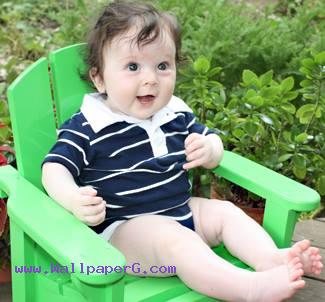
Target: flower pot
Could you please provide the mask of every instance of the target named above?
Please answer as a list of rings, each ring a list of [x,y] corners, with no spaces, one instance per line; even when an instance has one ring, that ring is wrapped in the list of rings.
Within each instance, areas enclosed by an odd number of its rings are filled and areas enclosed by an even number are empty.
[[[241,208],[244,212],[258,223],[261,225],[263,224],[264,211],[264,207],[254,207],[239,203],[239,202],[232,201],[237,207]],[[231,198],[227,198],[226,196],[222,195],[219,194],[216,189],[216,183],[213,179],[210,186],[210,198],[212,199],[225,200],[231,200]]]
[[[255,208],[247,206],[243,206],[238,204],[235,205],[237,206],[243,210],[244,212],[258,223],[262,226],[264,214],[264,208]]]

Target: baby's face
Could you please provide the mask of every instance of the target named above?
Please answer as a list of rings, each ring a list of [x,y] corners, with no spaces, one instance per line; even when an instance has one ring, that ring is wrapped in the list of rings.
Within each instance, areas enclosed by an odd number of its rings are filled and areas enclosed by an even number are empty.
[[[149,44],[139,46],[131,41],[137,32],[134,28],[126,33],[116,38],[109,44],[105,46],[103,51],[104,59],[104,63],[103,78],[97,75],[94,82],[99,92],[107,92],[108,97],[106,103],[113,111],[118,112],[141,119],[148,119],[168,103],[172,96],[174,89],[176,77],[175,48],[175,44],[167,31],[166,31]]]

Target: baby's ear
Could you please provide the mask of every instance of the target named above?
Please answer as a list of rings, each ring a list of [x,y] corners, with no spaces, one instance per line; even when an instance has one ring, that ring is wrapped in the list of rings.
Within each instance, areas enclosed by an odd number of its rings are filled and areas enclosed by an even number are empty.
[[[97,69],[98,68],[92,67],[89,72],[89,76],[99,93],[105,93],[106,91],[105,87],[104,82]]]

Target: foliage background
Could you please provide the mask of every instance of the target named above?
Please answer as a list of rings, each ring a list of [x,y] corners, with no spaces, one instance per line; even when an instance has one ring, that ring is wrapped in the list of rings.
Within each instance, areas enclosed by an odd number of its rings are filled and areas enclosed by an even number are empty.
[[[227,149],[237,152],[316,189],[322,196],[323,204],[325,193],[325,104],[324,98],[325,2],[320,0],[241,1],[229,0],[159,0],[151,1],[159,8],[172,11],[178,18],[182,26],[183,36],[183,53],[187,63],[180,66],[176,93],[189,103],[201,120],[213,128],[221,135]],[[22,70],[39,58],[54,49],[85,40],[88,24],[92,24],[97,12],[109,1],[73,0],[20,0],[12,1],[0,0],[0,145],[13,147],[12,136],[5,92],[8,86]],[[205,185],[210,182],[212,176],[200,170],[198,181]],[[231,199],[229,185],[218,181],[223,190],[222,194]],[[3,152],[11,163],[15,158],[9,153]],[[254,201],[255,196],[248,196],[247,200]]]

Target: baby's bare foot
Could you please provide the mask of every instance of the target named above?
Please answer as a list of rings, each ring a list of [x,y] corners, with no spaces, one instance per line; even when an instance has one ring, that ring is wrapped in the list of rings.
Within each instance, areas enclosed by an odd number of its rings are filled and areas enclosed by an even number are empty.
[[[310,246],[310,241],[308,240],[303,240],[296,243],[290,248],[288,249],[287,260],[288,261],[298,256],[303,266],[302,268],[303,268],[305,274],[312,274],[319,275],[321,272],[323,267],[321,254],[320,256],[319,251],[319,249],[315,247]]]
[[[321,255],[319,253],[319,249],[315,247],[310,246],[310,240],[301,240],[293,245],[292,247],[284,249],[280,249],[276,250],[269,256],[264,258],[260,264],[255,267],[256,271],[265,271],[272,268],[276,267],[280,265],[286,264],[292,260],[293,258],[298,257],[302,264],[302,268],[305,274],[312,274],[319,275],[321,272],[323,267]]]
[[[288,298],[292,297],[297,290],[303,288],[305,285],[305,281],[301,279],[303,274],[302,265],[299,258],[295,257],[296,258],[291,259],[287,264],[279,266],[263,272],[257,272],[254,277],[255,279],[249,295],[247,301],[258,302],[278,302]]]

